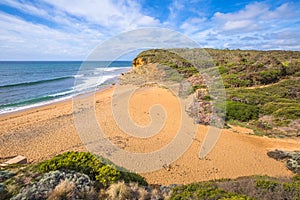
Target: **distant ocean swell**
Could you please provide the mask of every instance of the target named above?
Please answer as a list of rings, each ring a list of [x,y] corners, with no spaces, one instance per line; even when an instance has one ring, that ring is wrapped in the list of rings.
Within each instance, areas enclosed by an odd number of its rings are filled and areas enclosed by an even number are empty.
[[[67,79],[73,78],[76,76],[68,76],[66,77],[60,77],[51,79],[41,80],[29,82],[18,83],[5,85],[0,85],[0,88],[13,87],[25,86],[39,84],[49,82],[57,81]]]
[[[107,62],[90,63],[90,67],[85,71],[79,74],[78,72],[81,62],[4,62],[0,62],[0,114],[26,109],[68,99],[77,95],[93,91],[106,85],[116,82],[119,75],[129,70],[131,62],[118,61],[113,63],[107,68]]]

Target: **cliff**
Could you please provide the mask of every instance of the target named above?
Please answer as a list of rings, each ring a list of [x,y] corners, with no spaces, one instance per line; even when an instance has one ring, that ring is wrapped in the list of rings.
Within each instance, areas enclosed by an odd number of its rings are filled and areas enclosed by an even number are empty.
[[[282,137],[289,136],[300,137],[300,84],[299,80],[300,74],[300,52],[296,51],[266,51],[244,50],[228,50],[204,49],[213,61],[213,66],[205,66],[209,69],[217,69],[223,80],[224,85],[226,89],[226,118],[227,122],[249,127],[253,129],[256,134],[263,135],[278,136]],[[174,53],[176,49],[170,50],[155,49],[141,52],[132,62],[133,70],[131,73],[141,76],[147,74],[143,79],[147,80],[150,71],[168,76],[172,79],[176,79],[173,72],[163,73],[160,71],[165,65],[168,69],[172,69],[182,76],[178,81],[185,82],[189,82],[192,88],[191,92],[195,92],[197,99],[191,107],[189,111],[197,123],[208,124],[209,104],[210,100],[206,85],[200,71],[187,60]],[[181,55],[192,49],[179,49]],[[193,49],[196,56],[198,51],[203,51],[203,49]],[[152,76],[157,78],[158,74],[152,74]],[[202,62],[200,55],[197,59]],[[206,110],[204,114],[203,110]]]

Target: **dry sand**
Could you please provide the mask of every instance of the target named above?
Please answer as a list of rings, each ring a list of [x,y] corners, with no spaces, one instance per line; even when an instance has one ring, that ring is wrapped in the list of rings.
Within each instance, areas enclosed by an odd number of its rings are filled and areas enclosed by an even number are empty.
[[[255,175],[264,175],[285,177],[286,176],[292,176],[292,172],[288,171],[283,163],[270,158],[266,154],[268,150],[276,149],[295,150],[300,150],[300,141],[296,139],[274,139],[249,135],[251,130],[238,127],[223,130],[219,139],[215,147],[209,155],[204,159],[199,159],[198,156],[201,144],[209,127],[199,125],[191,146],[179,159],[169,165],[167,169],[163,168],[157,171],[141,174],[146,178],[149,183],[161,184],[182,183],[187,183],[205,180],[223,178],[234,178],[242,176]],[[72,100],[66,101],[11,114],[0,116],[0,157],[2,160],[9,157],[17,155],[23,155],[27,157],[30,162],[37,162],[51,157],[65,151],[85,151],[87,150],[79,137],[74,122],[73,117]],[[95,107],[96,115],[99,125],[103,129],[109,140],[119,147],[127,151],[144,153],[154,151],[163,147],[173,139],[176,133],[180,119],[180,112],[176,98],[171,93],[164,89],[156,87],[143,88],[139,90],[131,97],[129,109],[130,117],[138,124],[142,126],[151,122],[149,108],[153,105],[159,102],[164,108],[168,114],[164,127],[159,133],[151,137],[142,139],[131,136],[122,132],[113,119],[112,109],[112,98],[114,87],[95,94]],[[82,98],[84,104],[85,98]],[[118,98],[117,94],[114,98]]]

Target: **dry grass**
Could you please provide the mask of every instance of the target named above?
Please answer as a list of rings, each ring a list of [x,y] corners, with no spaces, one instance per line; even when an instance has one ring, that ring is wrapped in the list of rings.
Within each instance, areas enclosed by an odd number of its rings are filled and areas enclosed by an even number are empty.
[[[54,190],[53,190],[48,198],[50,200],[56,200],[67,199],[69,200],[74,199],[75,193],[75,185],[74,183],[67,180],[65,180],[60,183],[60,184],[56,186]]]
[[[101,196],[111,200],[124,200],[128,199],[145,200],[152,200],[165,199],[169,199],[171,194],[163,195],[158,189],[154,189],[150,191],[148,191],[143,187],[139,187],[139,185],[135,183],[133,183],[127,184],[123,182],[118,182],[120,183],[113,184],[108,188],[105,194],[103,193]]]
[[[119,182],[115,184],[113,184],[109,187],[107,191],[108,197],[108,199],[115,200],[121,200],[132,199],[130,188],[123,182]]]

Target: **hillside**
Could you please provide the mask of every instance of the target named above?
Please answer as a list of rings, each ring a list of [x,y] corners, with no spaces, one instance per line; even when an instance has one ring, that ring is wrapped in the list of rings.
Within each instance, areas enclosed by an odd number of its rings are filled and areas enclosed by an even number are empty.
[[[299,174],[295,175],[291,178],[274,178],[266,176],[254,176],[242,177],[234,179],[222,179],[192,183],[184,185],[180,184],[162,185],[148,185],[144,178],[137,174],[130,172],[123,168],[117,166],[108,160],[87,152],[66,152],[66,153],[58,155],[51,159],[36,164],[18,165],[8,166],[0,170],[0,199],[4,200],[9,199],[17,200],[22,199],[34,199],[41,200],[46,199],[50,200],[63,199],[69,200],[74,199],[106,199],[115,200],[124,199],[157,200],[170,199],[174,200],[179,199],[206,199],[210,200],[223,199],[241,200],[260,199],[299,199],[300,195],[299,184],[300,186],[300,178]]]
[[[217,72],[222,79],[226,94],[226,105],[219,105],[218,109],[222,109],[226,107],[226,112],[225,119],[228,124],[235,124],[248,127],[254,130],[255,134],[282,137],[290,136],[297,137],[300,135],[300,106],[299,102],[300,98],[300,52],[292,51],[270,51],[236,50],[196,49],[173,49],[167,50],[159,49],[142,51],[133,61],[133,71],[121,77],[121,84],[127,80],[140,84],[148,82],[156,82],[160,81],[167,82],[171,81],[181,83],[188,82],[190,87],[186,87],[178,93],[188,94],[195,93],[196,99],[191,107],[187,110],[197,123],[206,125],[212,122],[210,115],[212,111],[211,102],[214,98],[209,92],[207,82],[207,74],[215,76]]]

